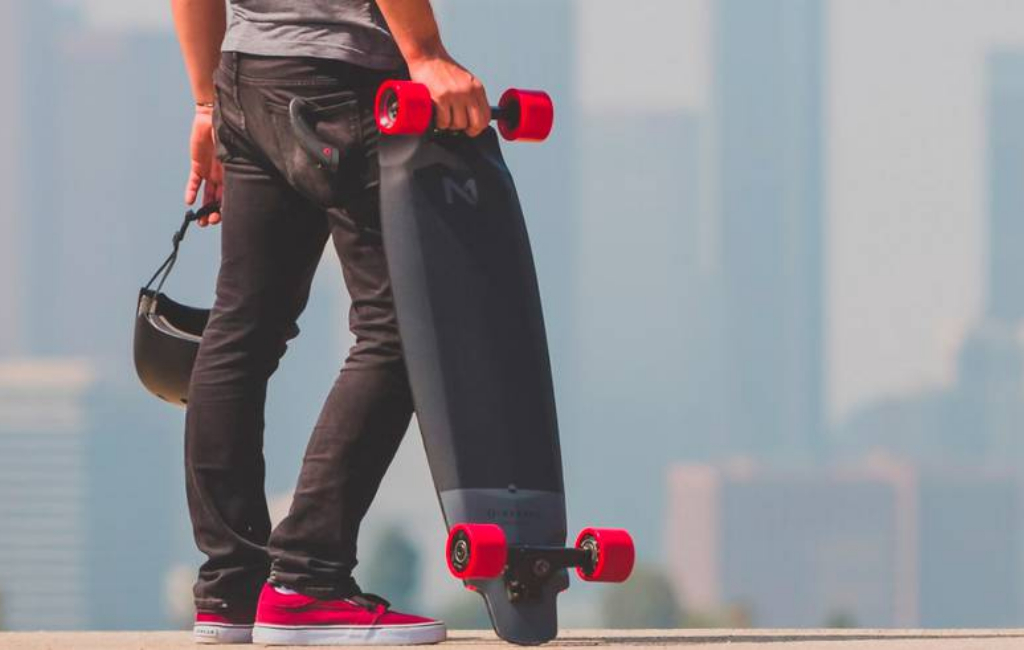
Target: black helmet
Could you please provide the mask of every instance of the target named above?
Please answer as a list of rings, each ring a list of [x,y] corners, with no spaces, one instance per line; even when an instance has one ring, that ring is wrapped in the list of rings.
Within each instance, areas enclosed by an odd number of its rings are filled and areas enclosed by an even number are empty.
[[[134,362],[139,379],[148,391],[171,404],[182,406],[186,405],[191,374],[203,332],[209,317],[209,310],[185,306],[172,300],[160,291],[175,264],[180,244],[190,223],[219,210],[219,204],[212,203],[196,211],[188,210],[180,229],[173,235],[173,251],[139,292],[134,331]],[[158,277],[160,281],[151,289]]]

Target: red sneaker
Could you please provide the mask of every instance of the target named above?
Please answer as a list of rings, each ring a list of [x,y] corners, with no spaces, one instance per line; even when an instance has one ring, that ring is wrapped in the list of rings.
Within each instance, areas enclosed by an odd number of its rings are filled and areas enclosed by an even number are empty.
[[[254,608],[250,607],[245,609],[228,609],[214,613],[201,611],[196,613],[193,635],[194,642],[204,644],[240,644],[252,642],[255,613]]]
[[[368,593],[343,599],[323,600],[267,584],[263,589],[259,600],[253,636],[253,642],[270,645],[405,645],[438,643],[446,639],[446,627],[441,621],[391,611],[387,602]]]

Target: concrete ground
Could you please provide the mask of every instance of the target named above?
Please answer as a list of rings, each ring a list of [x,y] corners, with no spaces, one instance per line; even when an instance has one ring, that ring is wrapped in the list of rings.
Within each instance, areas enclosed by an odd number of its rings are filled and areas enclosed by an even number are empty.
[[[571,648],[609,646],[628,648],[632,650],[678,648],[689,650],[863,650],[1007,650],[1024,648],[1024,630],[955,630],[951,631],[887,630],[654,630],[639,631],[569,630],[544,648]],[[188,632],[12,632],[0,634],[0,650],[175,650],[197,648]],[[489,632],[452,632],[449,641],[443,645],[454,650],[469,650],[475,648],[512,647],[500,641]]]

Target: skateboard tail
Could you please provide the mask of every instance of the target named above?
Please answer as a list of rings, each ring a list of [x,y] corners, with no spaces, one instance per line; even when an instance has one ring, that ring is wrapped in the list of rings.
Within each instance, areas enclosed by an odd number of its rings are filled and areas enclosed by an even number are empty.
[[[462,522],[494,523],[501,526],[510,542],[560,546],[565,544],[566,535],[564,494],[557,492],[514,489],[458,489],[441,492],[440,498],[446,521],[451,525]],[[540,592],[515,601],[510,599],[507,582],[501,578],[487,580],[469,580],[466,584],[484,598],[496,632],[500,638],[512,643],[523,645],[537,645],[554,639],[558,632],[557,609],[557,595],[568,587],[569,579],[566,570],[558,570],[544,582]]]
[[[470,585],[479,590],[485,601],[497,635],[505,641],[519,645],[539,645],[555,639],[558,634],[558,626],[556,602],[559,593],[568,587],[568,576],[566,571],[562,570],[545,587],[543,596],[528,604],[513,605],[508,599],[503,581],[485,581],[478,584],[474,581],[469,581]]]

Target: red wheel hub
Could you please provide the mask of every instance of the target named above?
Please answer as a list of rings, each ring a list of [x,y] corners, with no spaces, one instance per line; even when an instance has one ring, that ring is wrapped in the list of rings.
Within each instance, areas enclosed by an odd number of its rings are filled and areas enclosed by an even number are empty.
[[[507,544],[505,534],[501,527],[493,524],[458,524],[450,530],[446,547],[448,568],[455,577],[461,579],[486,579],[498,577],[504,570],[507,559]]]
[[[587,528],[580,532],[575,544],[576,548],[590,552],[595,560],[593,570],[588,573],[581,567],[577,567],[577,573],[584,581],[607,582],[624,582],[632,572],[635,561],[635,551],[632,538],[627,531],[620,529]]]
[[[547,93],[540,91],[509,89],[501,97],[499,107],[508,115],[500,120],[498,126],[503,137],[507,140],[533,141],[537,142],[545,140],[549,135],[553,127],[554,113],[553,102]]]
[[[424,133],[429,129],[433,115],[432,101],[427,87],[421,84],[409,81],[390,80],[383,83],[378,90],[375,102],[375,116],[380,132],[389,135],[416,135]]]

